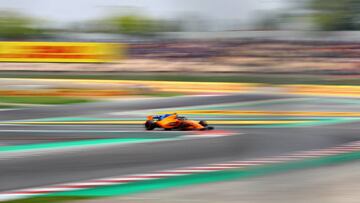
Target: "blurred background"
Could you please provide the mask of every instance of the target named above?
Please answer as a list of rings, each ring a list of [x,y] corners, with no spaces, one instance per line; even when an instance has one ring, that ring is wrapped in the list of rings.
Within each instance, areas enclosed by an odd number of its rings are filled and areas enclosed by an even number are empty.
[[[360,0],[354,0],[166,0],[75,0],[50,1],[46,0],[0,0],[0,162],[0,179],[0,192],[5,191],[99,178],[133,173],[238,159],[250,159],[319,148],[323,149],[358,140],[360,81]],[[180,189],[154,193],[132,199],[108,199],[104,202],[173,202],[179,198],[186,202],[194,198],[201,202],[285,202],[289,200],[297,202],[357,202],[359,185],[359,162],[343,165],[262,178],[200,187],[192,186],[193,194]],[[52,148],[51,142],[59,142],[60,148],[69,146],[63,142],[106,139],[116,143],[120,140],[147,137],[162,138],[175,137],[173,145],[164,142],[152,147],[130,146],[121,151],[110,147],[99,151],[74,153],[71,157],[54,157],[44,154],[49,164],[41,169],[41,158],[31,157],[29,162],[13,161],[1,157],[12,150]],[[235,135],[230,138],[209,138],[210,141],[178,141],[176,136],[189,136],[187,134],[156,131],[152,134],[143,130],[142,124],[147,114],[159,114],[177,112],[196,120],[205,119],[218,130],[216,134]],[[339,163],[339,160],[360,160],[358,144],[351,149],[351,156],[303,165],[299,168]],[[48,199],[34,199],[39,202],[73,201],[94,195],[97,191],[65,198],[58,196]],[[96,141],[91,144],[73,143],[72,146],[98,145]],[[120,156],[118,161],[109,160],[111,156]],[[217,191],[222,191],[222,195],[216,196]],[[182,152],[188,146],[188,152]]]
[[[281,83],[335,83],[346,84],[357,83],[359,46],[358,41],[360,37],[359,30],[358,1],[344,0],[337,1],[311,0],[294,1],[289,0],[233,1],[216,1],[211,4],[205,1],[142,1],[130,2],[88,0],[71,2],[24,1],[20,0],[10,1],[3,0],[1,4],[0,21],[0,68],[4,77],[46,73],[55,77],[66,78],[68,73],[82,77],[94,74],[121,79],[127,78],[153,80],[172,80],[228,82],[249,82],[274,84]]]

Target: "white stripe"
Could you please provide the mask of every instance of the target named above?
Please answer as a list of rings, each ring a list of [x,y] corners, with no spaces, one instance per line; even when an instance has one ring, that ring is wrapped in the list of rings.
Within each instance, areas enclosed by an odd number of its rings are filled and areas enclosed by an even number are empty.
[[[72,186],[99,186],[106,185],[110,184],[108,185],[114,184],[111,182],[107,182],[103,181],[105,182],[95,181],[97,182],[85,182],[79,183],[63,184],[56,187],[57,188],[68,188],[67,186],[71,187]],[[121,183],[117,183],[115,184],[119,184]]]
[[[224,163],[222,164],[213,164],[213,166],[225,167],[234,168],[234,167],[239,168],[239,167],[244,165],[237,163]]]
[[[34,195],[17,194],[1,194],[0,192],[0,201],[8,201],[13,200],[22,199],[34,196]]]
[[[283,160],[279,160],[270,159],[266,160],[259,160],[254,163],[256,163],[260,165],[270,164],[275,163],[283,162]]]
[[[208,165],[210,166],[196,167],[187,168],[190,170],[223,170],[233,168],[235,167],[225,166],[220,166]]]
[[[134,181],[147,180],[154,179],[158,179],[158,177],[128,177],[126,178],[119,178],[115,180],[117,181]],[[110,178],[109,180],[111,180]],[[116,179],[112,179],[114,180]]]
[[[9,108],[7,109],[0,109],[0,111],[5,111],[18,110],[13,108]]]
[[[205,172],[209,172],[209,170],[202,170],[198,169],[196,170],[188,169],[177,169],[173,170],[168,170],[164,172],[173,173],[183,173],[185,175],[189,173],[194,173]]]
[[[153,173],[147,174],[133,175],[136,176],[160,176],[160,177],[164,176],[165,177],[170,176],[174,176],[174,174],[168,173],[167,174],[165,170],[163,173]]]
[[[53,192],[67,191],[71,190],[75,190],[77,188],[71,188],[55,187],[49,187],[47,188],[42,188],[26,189],[24,190],[14,191],[13,194],[17,194],[30,195],[38,195],[36,194],[32,194],[35,192],[39,192],[38,194]],[[42,192],[43,191],[45,192]]]

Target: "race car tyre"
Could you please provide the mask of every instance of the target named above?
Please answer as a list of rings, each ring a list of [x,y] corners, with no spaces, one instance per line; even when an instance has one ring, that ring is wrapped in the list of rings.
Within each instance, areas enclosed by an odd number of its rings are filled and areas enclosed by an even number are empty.
[[[207,130],[214,130],[214,127],[213,126],[209,126],[208,125]]]
[[[156,126],[156,124],[154,122],[150,121],[146,121],[145,126],[146,130],[153,130]]]
[[[166,128],[163,130],[167,131],[171,131],[173,129],[169,128]]]
[[[186,123],[184,121],[183,124],[182,122],[178,128],[180,130],[188,130],[186,129],[190,126]]]
[[[199,124],[205,127],[209,126],[208,125],[206,121],[202,120],[198,122],[200,123]]]

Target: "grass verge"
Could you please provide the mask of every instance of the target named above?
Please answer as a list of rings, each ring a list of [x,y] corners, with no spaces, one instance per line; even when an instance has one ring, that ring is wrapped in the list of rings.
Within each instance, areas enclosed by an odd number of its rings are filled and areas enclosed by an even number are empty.
[[[16,106],[8,105],[4,105],[0,104],[0,109],[5,109],[16,108]]]
[[[167,97],[180,96],[184,96],[185,94],[173,92],[155,92],[151,93],[147,93],[142,96],[158,97]]]

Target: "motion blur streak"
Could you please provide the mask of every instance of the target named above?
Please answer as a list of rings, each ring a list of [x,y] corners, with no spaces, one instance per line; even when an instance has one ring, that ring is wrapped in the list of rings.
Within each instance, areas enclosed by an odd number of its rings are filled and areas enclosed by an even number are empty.
[[[301,1],[279,0],[254,1],[250,0],[196,0],[109,1],[95,0],[58,1],[38,0],[7,0],[0,3],[0,199],[12,203],[40,202],[45,203],[71,202],[94,203],[113,202],[144,203],[191,202],[207,203],[314,202],[345,203],[358,202],[360,183],[359,178],[360,68],[360,0],[311,0]]]

